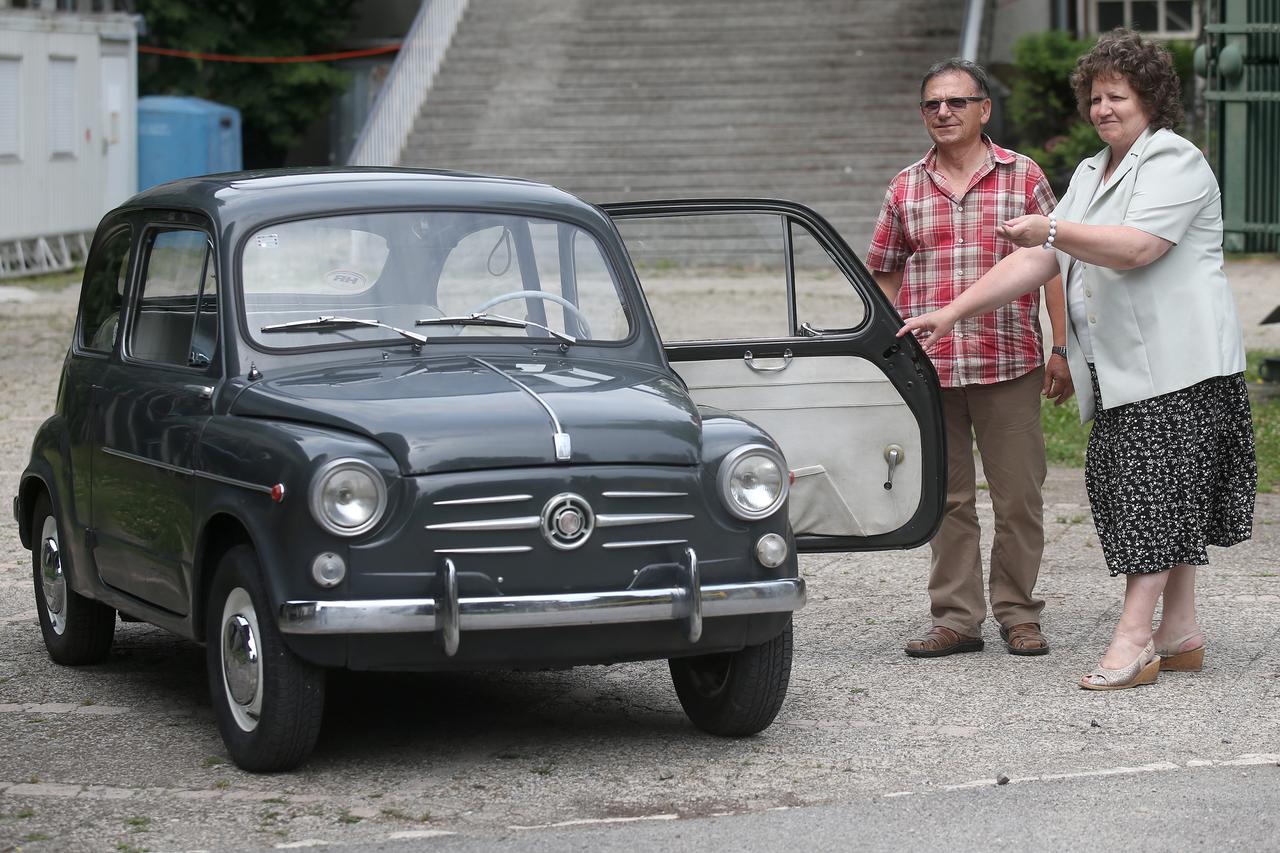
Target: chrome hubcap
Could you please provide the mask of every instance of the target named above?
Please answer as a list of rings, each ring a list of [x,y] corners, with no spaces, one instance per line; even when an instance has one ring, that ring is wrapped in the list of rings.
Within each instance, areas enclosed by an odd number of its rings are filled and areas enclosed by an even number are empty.
[[[223,682],[230,709],[237,724],[243,731],[250,732],[256,728],[262,709],[262,664],[259,647],[259,627],[255,611],[247,591],[242,588],[234,588],[224,603],[220,644]]]
[[[60,636],[66,628],[66,583],[61,563],[55,518],[51,516],[45,518],[42,529],[39,560],[45,607],[51,627]]]

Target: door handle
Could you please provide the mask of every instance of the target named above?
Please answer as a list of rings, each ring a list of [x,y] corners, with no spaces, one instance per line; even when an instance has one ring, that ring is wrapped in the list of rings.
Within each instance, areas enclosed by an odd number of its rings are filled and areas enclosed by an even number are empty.
[[[202,399],[211,399],[214,390],[213,386],[209,386],[194,384],[183,385],[183,389],[188,392],[196,395]]]
[[[896,444],[889,444],[884,451],[884,457],[888,466],[888,472],[887,479],[882,486],[886,490],[891,490],[894,472],[897,466],[902,463],[905,458],[905,452],[901,446]]]
[[[745,351],[743,358],[744,362],[748,368],[756,372],[764,373],[779,372],[789,367],[793,359],[793,354],[790,349],[786,349],[782,355],[783,364],[775,366],[768,366],[758,365],[754,363],[754,357],[752,351]]]

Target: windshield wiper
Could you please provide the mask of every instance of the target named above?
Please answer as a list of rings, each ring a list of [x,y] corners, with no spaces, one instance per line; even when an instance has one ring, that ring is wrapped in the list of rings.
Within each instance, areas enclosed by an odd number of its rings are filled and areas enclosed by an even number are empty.
[[[536,322],[485,312],[458,316],[448,316],[415,320],[415,326],[437,326],[441,325],[472,326],[488,326],[526,329],[530,327],[540,329],[565,344],[575,344],[578,339],[567,334],[559,332]]]
[[[322,331],[361,327],[370,327],[383,328],[396,333],[420,346],[428,342],[426,336],[375,320],[334,316],[321,316],[314,319],[307,319],[265,326],[260,329],[261,333]]]

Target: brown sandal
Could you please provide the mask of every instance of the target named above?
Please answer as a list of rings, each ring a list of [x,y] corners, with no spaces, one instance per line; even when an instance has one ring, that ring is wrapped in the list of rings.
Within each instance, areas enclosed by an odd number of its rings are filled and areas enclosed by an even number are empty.
[[[981,637],[974,637],[963,635],[947,627],[935,625],[928,630],[924,637],[910,640],[904,650],[908,656],[923,658],[941,657],[957,653],[981,651],[984,647],[984,642]]]
[[[1038,623],[1028,622],[1005,627],[1001,626],[1000,634],[1006,645],[1010,654],[1024,656],[1035,656],[1047,654],[1050,649],[1047,640],[1042,632]]]

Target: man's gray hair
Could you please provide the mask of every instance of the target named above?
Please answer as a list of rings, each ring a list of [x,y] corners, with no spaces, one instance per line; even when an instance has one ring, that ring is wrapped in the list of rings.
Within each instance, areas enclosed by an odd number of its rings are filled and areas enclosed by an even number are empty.
[[[979,90],[979,95],[990,100],[990,90],[989,77],[985,69],[976,63],[958,57],[954,57],[936,63],[926,72],[921,82],[920,95],[923,100],[925,88],[930,80],[942,74],[955,71],[966,73],[973,79]]]

